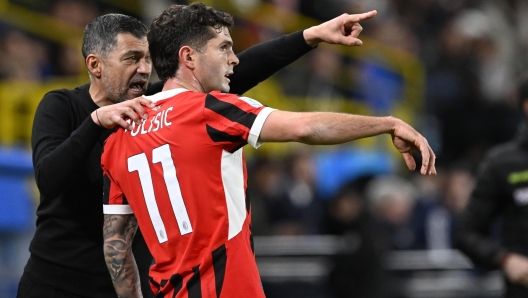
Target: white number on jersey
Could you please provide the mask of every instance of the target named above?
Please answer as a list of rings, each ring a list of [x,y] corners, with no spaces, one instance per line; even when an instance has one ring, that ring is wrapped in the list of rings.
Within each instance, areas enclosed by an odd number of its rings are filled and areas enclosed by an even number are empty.
[[[183,199],[179,183],[176,174],[176,169],[171,155],[170,146],[166,144],[153,149],[152,154],[152,164],[161,163],[163,171],[163,176],[168,192],[171,204],[181,235],[184,235],[192,232],[192,228],[186,208]],[[161,218],[155,196],[150,167],[145,152],[128,158],[128,168],[129,172],[137,171],[139,175],[140,181],[148,212],[160,243],[168,241],[165,226]]]

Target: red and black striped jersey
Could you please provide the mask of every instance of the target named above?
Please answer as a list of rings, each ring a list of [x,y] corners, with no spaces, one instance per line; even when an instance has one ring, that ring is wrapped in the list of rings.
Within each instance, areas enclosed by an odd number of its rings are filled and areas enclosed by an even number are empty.
[[[263,106],[253,99],[217,92],[206,94],[189,91],[185,89],[174,89],[146,97],[158,103],[156,107],[148,111],[149,119],[130,130],[120,129],[107,139],[101,161],[105,177],[104,214],[134,214],[155,261],[150,271],[151,284],[155,293],[164,293],[166,297],[264,297],[252,246],[250,228],[251,214],[249,204],[246,200],[247,174],[242,147],[248,143],[255,147],[259,146],[258,140],[261,129],[266,119],[273,109]]]

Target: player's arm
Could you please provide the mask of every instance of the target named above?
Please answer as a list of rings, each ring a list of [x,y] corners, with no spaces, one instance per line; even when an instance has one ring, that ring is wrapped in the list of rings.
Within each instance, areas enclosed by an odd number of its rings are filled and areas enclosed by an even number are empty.
[[[436,174],[435,163],[435,155],[425,138],[409,125],[402,120],[392,117],[373,117],[341,113],[321,112],[308,112],[304,113],[280,111],[273,111],[266,119],[259,134],[259,142],[283,142],[294,141],[309,144],[326,145],[343,143],[354,140],[386,133],[392,136],[393,143],[403,156],[409,169],[414,170],[416,166],[415,161],[411,154],[412,149],[420,151],[423,160],[420,172],[424,174]]]
[[[133,214],[105,214],[103,231],[104,239],[104,255],[106,264],[110,273],[115,290],[119,297],[142,297],[139,275],[136,263],[132,251],[132,241],[138,226],[137,220]]]
[[[325,42],[331,44],[338,44],[348,46],[358,46],[363,43],[358,38],[362,28],[359,22],[374,17],[377,13],[375,10],[370,12],[359,14],[344,14],[326,22],[292,34],[284,36],[253,46],[237,55],[240,61],[238,65],[234,67],[234,74],[230,76],[230,93],[239,94],[243,94],[281,69],[285,67],[307,53],[321,42]]]

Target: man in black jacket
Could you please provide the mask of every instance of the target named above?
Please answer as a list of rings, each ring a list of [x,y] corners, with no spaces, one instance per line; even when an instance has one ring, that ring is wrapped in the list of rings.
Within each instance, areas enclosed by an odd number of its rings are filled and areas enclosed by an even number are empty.
[[[476,184],[468,204],[459,217],[455,234],[455,245],[472,260],[476,265],[491,269],[501,269],[505,276],[506,291],[504,297],[513,298],[528,297],[528,132],[527,128],[528,120],[528,79],[524,79],[520,85],[519,92],[520,105],[523,112],[527,117],[516,138],[512,141],[495,147],[490,150],[480,166]],[[502,219],[500,242],[492,237],[491,231],[498,218]]]
[[[101,249],[103,242],[101,235],[103,220],[101,200],[103,182],[100,161],[102,144],[110,132],[97,124],[103,123],[105,127],[129,126],[123,119],[128,117],[139,123],[146,114],[142,106],[150,102],[138,97],[144,93],[152,94],[161,90],[163,82],[147,85],[152,68],[146,38],[146,27],[136,19],[125,15],[111,14],[96,18],[86,27],[83,43],[83,53],[90,76],[90,83],[71,90],[54,90],[45,95],[38,107],[34,121],[32,137],[33,160],[36,180],[40,193],[40,202],[37,212],[37,229],[30,246],[31,255],[19,284],[18,297],[116,297]],[[362,45],[357,37],[362,30],[357,15],[344,14],[325,23],[253,47],[239,54],[240,64],[230,77],[231,92],[241,94],[309,51],[320,42],[336,43],[351,46]],[[143,292],[147,298],[150,291],[147,274],[151,259],[141,236],[136,236],[134,250],[141,276]],[[375,12],[370,12],[369,17],[375,16]]]

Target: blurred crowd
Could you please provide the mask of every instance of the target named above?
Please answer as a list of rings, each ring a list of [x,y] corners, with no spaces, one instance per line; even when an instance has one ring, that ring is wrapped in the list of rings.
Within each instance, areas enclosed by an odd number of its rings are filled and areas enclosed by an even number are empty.
[[[326,21],[344,12],[355,13],[376,9],[379,13],[376,17],[363,23],[362,38],[374,41],[398,53],[402,52],[417,57],[424,67],[423,108],[418,116],[424,122],[417,126],[431,142],[437,155],[438,176],[426,177],[395,167],[376,173],[364,171],[339,184],[331,194],[321,191],[318,172],[320,150],[299,146],[280,156],[254,155],[248,160],[249,192],[253,208],[253,230],[256,235],[310,235],[329,234],[358,237],[363,240],[356,256],[371,267],[383,252],[392,250],[429,249],[453,249],[451,238],[456,215],[465,205],[472,189],[478,165],[487,149],[512,138],[523,120],[517,101],[517,80],[528,68],[528,1],[522,0],[283,0],[230,0],[230,6],[242,13],[262,2],[273,4],[287,12],[298,13],[320,21]],[[322,46],[275,76],[282,94],[286,96],[316,98],[338,102],[344,100],[368,102],[375,114],[388,114],[403,96],[401,76],[387,71],[378,65],[349,57]],[[84,63],[79,47],[55,43],[19,29],[0,19],[0,80],[44,82],[50,78],[85,75]],[[110,1],[57,0],[53,1],[20,1],[70,26],[82,29],[91,19],[116,7],[109,6]],[[270,30],[242,21],[234,24],[245,28],[234,40],[238,52],[247,46],[283,34],[276,29]],[[137,1],[137,5],[169,5],[172,1]],[[150,20],[146,13],[134,15],[148,24]],[[212,6],[216,1],[204,1]]]

